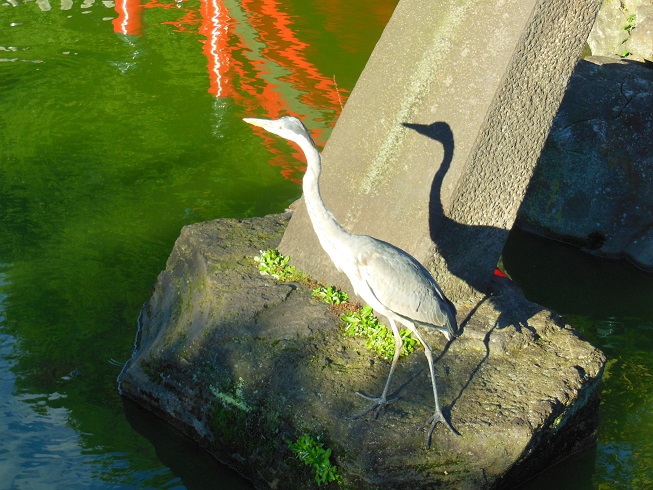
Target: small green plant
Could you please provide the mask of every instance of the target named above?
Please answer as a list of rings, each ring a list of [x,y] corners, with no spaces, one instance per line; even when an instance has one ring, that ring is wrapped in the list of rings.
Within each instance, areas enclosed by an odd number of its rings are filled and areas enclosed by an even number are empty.
[[[360,309],[346,314],[341,317],[344,323],[345,333],[351,336],[358,336],[366,338],[366,347],[375,352],[381,357],[389,360],[393,358],[395,347],[394,335],[385,325],[381,324],[374,315],[371,307],[367,305]],[[270,249],[265,251],[260,250],[260,255],[254,258],[262,275],[269,275],[278,280],[285,281],[302,281],[313,286],[313,296],[318,297],[328,304],[339,305],[348,301],[347,293],[339,290],[333,286],[321,286],[313,282],[301,273],[297,272],[296,267],[288,265],[289,257],[285,257],[276,249]],[[409,330],[401,328],[400,333],[403,343],[400,355],[405,356],[413,352],[418,341],[412,337]]]
[[[346,333],[351,336],[357,336],[366,338],[366,347],[371,350],[377,352],[380,357],[389,360],[393,358],[395,347],[395,342],[393,334],[385,325],[381,324],[373,313],[372,307],[366,305],[358,311],[351,312],[340,317],[344,323]],[[403,343],[401,355],[405,356],[413,352],[418,341],[412,337],[409,330],[401,328],[400,333]]]
[[[323,287],[325,286],[320,286],[315,288],[312,292],[313,296],[322,299],[326,303],[334,305],[337,305],[342,303],[348,301],[348,295],[345,291],[341,291],[334,286]]]
[[[331,449],[324,449],[323,444],[320,440],[319,436],[315,439],[308,435],[304,434],[297,439],[294,443],[287,439],[285,441],[290,449],[298,458],[302,462],[311,468],[318,485],[334,482],[342,484],[342,477],[338,474],[336,466],[332,465],[330,461]]]
[[[630,14],[626,21],[626,25],[622,28],[625,30],[630,33],[635,27],[636,25],[636,18],[635,14]]]
[[[276,249],[270,249],[265,251],[261,250],[259,256],[254,257],[254,259],[258,264],[259,270],[262,275],[269,275],[275,279],[280,280],[293,280],[296,276],[296,267],[288,265],[289,257],[285,257]]]

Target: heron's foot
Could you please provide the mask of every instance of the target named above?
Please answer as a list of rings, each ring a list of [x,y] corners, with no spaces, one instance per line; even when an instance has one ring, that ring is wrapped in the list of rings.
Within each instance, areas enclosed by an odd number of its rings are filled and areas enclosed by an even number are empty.
[[[431,444],[432,440],[432,435],[437,424],[440,422],[448,428],[451,433],[458,437],[461,435],[457,431],[453,429],[440,410],[436,410],[432,416],[419,428],[421,429],[430,423],[430,428],[427,434],[427,448],[429,448]]]
[[[365,394],[359,391],[357,394],[362,397],[373,402],[367,409],[351,418],[357,419],[362,417],[373,410],[375,420],[378,416],[380,411],[387,405],[397,400],[397,396],[389,399],[384,395],[379,396],[381,397],[373,397]]]

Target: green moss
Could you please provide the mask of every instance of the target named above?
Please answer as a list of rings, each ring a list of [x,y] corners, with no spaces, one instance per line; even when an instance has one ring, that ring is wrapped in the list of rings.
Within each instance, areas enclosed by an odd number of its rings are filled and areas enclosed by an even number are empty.
[[[336,305],[341,304],[348,301],[348,294],[344,291],[342,291],[334,286],[318,286],[312,290],[313,296],[322,299],[322,301],[328,304]]]
[[[625,30],[630,33],[636,26],[636,14],[632,14],[627,18],[626,23],[623,27],[623,30]]]
[[[270,249],[265,251],[261,250],[259,256],[254,257],[254,260],[258,265],[259,270],[262,275],[269,275],[275,279],[283,281],[288,281],[295,280],[298,276],[295,266],[289,265],[289,257],[284,256],[276,249]]]
[[[243,449],[243,445],[247,446],[247,442],[254,439],[244,436],[245,420],[247,416],[247,412],[229,406],[225,406],[220,400],[214,404],[211,427],[216,438],[222,445],[229,446],[234,446]]]
[[[230,390],[226,391],[222,391],[212,386],[209,387],[210,390],[221,403],[224,406],[234,408],[246,413],[251,411],[251,407],[247,403],[244,398],[243,390],[244,388],[244,381],[240,377],[234,387]]]
[[[560,179],[555,179],[551,187],[551,193],[547,202],[546,207],[547,210],[550,210],[555,202],[556,202],[560,188]]]

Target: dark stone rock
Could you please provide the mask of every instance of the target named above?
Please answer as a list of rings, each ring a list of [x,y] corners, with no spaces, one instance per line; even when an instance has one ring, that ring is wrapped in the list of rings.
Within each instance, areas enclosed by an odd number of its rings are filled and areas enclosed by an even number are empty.
[[[623,28],[627,23],[628,15],[622,7],[620,0],[603,0],[588,39],[588,43],[592,54],[596,56],[616,56],[623,50],[622,45],[629,37],[629,32]]]
[[[653,179],[653,71],[636,62],[593,57],[580,61],[573,74],[518,215],[518,223],[531,231],[578,245],[598,255],[615,258],[626,257],[642,268],[653,270]]]
[[[526,301],[512,282],[497,278],[494,295],[484,297],[479,303],[459,306],[458,318],[463,334],[447,346],[442,335],[425,335],[440,357],[436,364],[440,400],[460,438],[440,426],[435,429],[431,450],[425,448],[425,432],[419,428],[433,412],[432,392],[425,359],[420,349],[400,362],[390,391],[399,390],[399,398],[377,417],[350,418],[368,406],[355,392],[380,393],[390,366],[365,348],[363,339],[344,336],[338,316],[328,306],[313,299],[307,286],[297,283],[277,283],[268,276],[261,276],[253,259],[259,250],[277,246],[289,217],[273,216],[246,220],[222,220],[185,226],[141,316],[136,348],[119,379],[122,393],[165,419],[262,488],[309,488],[316,483],[288,449],[285,438],[293,440],[301,434],[321,435],[325,445],[333,450],[331,459],[350,488],[469,488],[510,487],[594,440],[597,423],[598,388],[605,361],[603,354],[583,340],[554,313]]]

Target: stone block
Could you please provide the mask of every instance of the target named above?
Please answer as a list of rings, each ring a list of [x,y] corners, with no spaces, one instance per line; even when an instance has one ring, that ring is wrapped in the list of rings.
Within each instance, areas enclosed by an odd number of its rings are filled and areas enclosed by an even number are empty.
[[[371,235],[407,250],[428,268],[453,302],[460,304],[485,291],[512,224],[571,73],[586,40],[600,2],[595,0],[477,2],[401,0],[351,95],[323,153],[322,194],[328,208],[349,232]],[[317,241],[304,206],[300,204],[281,243],[280,250],[314,278],[349,289],[347,277],[337,272]]]
[[[459,438],[440,425],[435,430],[431,447],[427,451],[425,430],[419,430],[433,412],[433,395],[422,348],[400,361],[390,392],[399,396],[375,419],[372,414],[358,419],[351,417],[369,406],[355,391],[380,394],[390,365],[365,347],[365,339],[345,336],[338,316],[323,303],[311,299],[310,289],[300,283],[280,283],[260,274],[253,258],[260,249],[276,246],[288,217],[272,216],[247,220],[218,220],[184,227],[141,315],[136,347],[119,380],[122,393],[166,420],[261,488],[316,488],[312,474],[295,457],[286,444],[304,434],[320,438],[332,452],[330,462],[337,467],[347,489],[453,488],[457,489],[512,488],[543,469],[593,442],[598,424],[598,390],[605,363],[604,355],[579,337],[559,316],[525,300],[513,283],[499,278],[495,295],[481,299],[473,308],[460,308],[457,316],[463,333],[448,346],[441,335],[425,333],[437,356],[436,368],[441,404]]]

